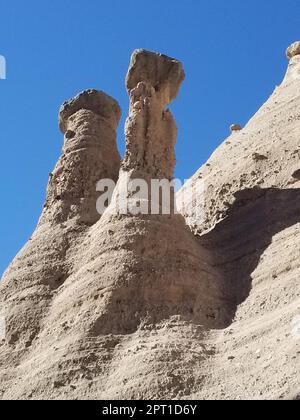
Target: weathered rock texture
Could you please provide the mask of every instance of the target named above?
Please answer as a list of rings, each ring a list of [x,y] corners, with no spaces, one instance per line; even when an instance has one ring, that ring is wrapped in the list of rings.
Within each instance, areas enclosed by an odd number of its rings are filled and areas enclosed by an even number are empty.
[[[21,361],[30,355],[33,342],[37,342],[47,320],[53,299],[67,279],[76,268],[77,262],[73,255],[80,255],[80,242],[92,225],[98,221],[100,217],[95,208],[96,192],[96,182],[105,176],[117,180],[120,166],[120,159],[116,144],[116,129],[121,113],[117,102],[102,92],[91,90],[82,93],[72,100],[64,104],[60,112],[60,126],[65,136],[62,155],[49,179],[46,202],[36,230],[26,245],[17,256],[2,278],[0,299],[1,307],[5,309],[6,321],[6,340],[0,347],[1,381],[6,379],[6,368],[11,373],[7,376],[13,379],[22,365]]]
[[[241,131],[242,127],[238,124],[232,124],[230,127],[230,131],[233,132]]]
[[[98,331],[136,332],[142,325],[152,325],[179,313],[183,318],[215,327],[228,322],[231,316],[229,302],[225,292],[220,288],[218,271],[209,266],[209,257],[190,233],[182,216],[174,213],[167,215],[162,214],[146,216],[140,215],[120,214],[116,208],[124,184],[139,178],[145,180],[150,187],[150,179],[172,179],[175,162],[174,149],[177,133],[175,122],[170,111],[165,109],[169,103],[177,94],[184,75],[181,64],[174,59],[141,50],[137,50],[132,57],[127,79],[127,86],[130,97],[130,110],[125,129],[127,149],[111,205],[99,223],[96,235],[105,229],[113,232],[109,245],[117,248],[118,256],[106,263],[105,270],[109,267],[113,272],[118,265],[120,271],[109,281],[111,302],[108,313],[102,320],[98,320]],[[150,203],[151,194],[141,197],[143,201]],[[130,203],[133,195],[129,192],[128,197]],[[99,285],[99,274],[96,279]],[[107,330],[108,321],[110,325]]]
[[[172,179],[175,163],[174,148],[177,136],[177,129],[172,113],[165,107],[176,98],[181,84],[185,77],[181,63],[165,56],[137,49],[133,54],[126,80],[126,84],[130,98],[130,111],[125,130],[126,138],[126,155],[122,167],[125,171],[132,170],[143,178]]]
[[[177,131],[173,117],[166,107],[177,95],[184,75],[181,63],[165,56],[138,50],[133,55],[127,78],[127,86],[130,98],[130,111],[126,126],[126,155],[122,163],[111,206],[101,218],[95,211],[96,202],[95,183],[103,177],[117,179],[120,164],[115,142],[115,131],[120,112],[116,102],[102,93],[91,91],[85,92],[63,106],[60,115],[60,126],[65,135],[64,154],[50,179],[46,204],[37,229],[31,240],[16,258],[3,277],[0,292],[0,303],[6,307],[7,337],[0,345],[0,391],[3,399],[112,398],[182,398],[255,399],[296,398],[300,391],[299,336],[292,321],[300,312],[299,282],[300,202],[299,184],[300,156],[299,140],[300,126],[300,55],[293,55],[285,80],[245,128],[231,135],[178,195],[179,199],[201,181],[203,197],[191,196],[191,207],[202,206],[199,219],[182,209],[182,214],[144,216],[127,214],[116,211],[120,191],[125,181],[143,178],[148,184],[151,178],[172,179],[175,161],[174,152]]]
[[[236,315],[233,323],[228,329],[209,332],[207,340],[215,345],[215,354],[208,365],[210,370],[206,376],[201,390],[195,390],[193,396],[211,398],[289,398],[300,394],[300,336],[296,334],[291,322],[300,314],[299,254],[300,236],[300,181],[295,175],[300,168],[300,146],[299,142],[300,124],[300,55],[295,55],[290,60],[287,72],[283,82],[274,92],[270,98],[242,130],[229,137],[215,152],[204,166],[194,175],[189,188],[199,181],[203,183],[204,197],[199,203],[205,202],[204,216],[198,223],[186,213],[186,220],[202,245],[214,255],[214,266],[220,270],[224,281],[231,290],[230,294],[236,297]]]
[[[290,59],[297,55],[300,55],[300,41],[298,41],[292,44],[292,45],[288,47],[287,52],[287,57]]]

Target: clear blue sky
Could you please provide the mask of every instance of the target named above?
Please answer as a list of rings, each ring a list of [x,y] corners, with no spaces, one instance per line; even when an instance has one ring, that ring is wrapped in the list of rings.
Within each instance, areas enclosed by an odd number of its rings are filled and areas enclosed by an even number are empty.
[[[292,42],[300,38],[300,0],[83,0],[0,0],[0,54],[7,59],[7,81],[0,80],[1,150],[0,177],[1,181],[0,234],[0,274],[33,232],[42,207],[48,176],[60,154],[62,136],[57,127],[58,108],[64,100],[87,88],[102,89],[120,102],[124,114],[118,140],[120,152],[124,152],[123,127],[128,108],[128,100],[124,84],[124,79],[132,51],[136,48],[143,48],[168,54],[182,60],[187,76],[179,97],[172,106],[179,128],[176,176],[183,179],[191,176],[228,134],[228,127],[233,122],[244,124],[267,98],[282,78],[286,68],[285,49]]]

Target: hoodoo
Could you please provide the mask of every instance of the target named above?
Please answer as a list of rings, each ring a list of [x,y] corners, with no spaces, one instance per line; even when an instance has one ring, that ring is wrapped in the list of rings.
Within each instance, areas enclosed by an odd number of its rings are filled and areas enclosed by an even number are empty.
[[[95,204],[97,197],[96,184],[100,179],[107,178],[117,181],[120,167],[120,158],[116,143],[116,131],[121,115],[120,107],[116,101],[104,93],[94,90],[87,90],[62,105],[59,115],[59,125],[64,137],[63,154],[50,177],[47,194],[47,198],[41,222],[45,219],[52,223],[64,222],[72,218],[76,218],[78,222],[90,225],[94,224],[99,218]]]
[[[174,149],[177,137],[177,130],[175,121],[171,113],[166,107],[177,97],[181,84],[185,77],[181,62],[162,55],[137,49],[132,56],[126,80],[126,84],[130,99],[130,109],[125,131],[126,137],[126,155],[122,166],[124,170],[134,169],[146,177],[162,179],[172,179],[175,163]]]
[[[116,101],[102,92],[87,90],[64,104],[60,112],[60,127],[64,135],[63,154],[50,177],[45,206],[37,228],[28,242],[5,273],[0,284],[0,312],[5,314],[6,336],[0,343],[0,399],[298,399],[300,390],[299,331],[300,296],[299,275],[300,224],[299,147],[300,123],[300,52],[298,43],[288,49],[289,65],[286,77],[267,102],[242,130],[238,130],[217,149],[208,161],[176,195],[179,202],[188,201],[180,213],[156,214],[126,211],[121,213],[118,206],[124,184],[143,179],[148,186],[153,179],[171,181],[174,173],[177,130],[174,118],[167,107],[177,97],[184,75],[182,64],[173,58],[143,50],[134,51],[125,84],[131,101],[125,129],[126,153],[121,163],[116,144],[116,129],[121,113]],[[102,216],[96,211],[97,183],[104,177],[117,182],[110,205]],[[124,199],[136,202],[136,191],[129,191]],[[140,199],[151,204],[151,193]],[[187,213],[185,208],[195,208],[195,213]],[[195,189],[201,180],[201,189]]]

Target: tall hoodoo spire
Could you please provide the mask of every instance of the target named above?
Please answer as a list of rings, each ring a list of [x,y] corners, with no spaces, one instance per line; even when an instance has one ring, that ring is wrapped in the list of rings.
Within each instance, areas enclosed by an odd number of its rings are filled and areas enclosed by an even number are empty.
[[[90,400],[223,399],[298,399],[300,365],[297,361],[300,297],[299,281],[300,217],[300,186],[298,174],[300,169],[300,42],[288,48],[289,65],[286,77],[267,102],[248,123],[229,137],[185,186],[183,202],[196,211],[181,214],[119,212],[113,209],[126,181],[148,185],[153,178],[162,181],[173,177],[176,128],[172,114],[165,109],[178,93],[184,74],[181,63],[162,55],[139,50],[133,54],[127,78],[127,86],[130,97],[130,112],[126,126],[127,153],[119,171],[120,161],[115,142],[117,122],[121,114],[117,103],[102,92],[86,91],[63,105],[60,114],[60,127],[65,136],[63,154],[50,178],[45,208],[37,229],[3,276],[0,283],[0,323],[5,321],[5,339],[0,338],[0,399],[86,399]],[[112,202],[102,217],[95,213],[97,181],[118,179]],[[153,202],[152,197],[142,195],[141,204]],[[124,196],[136,204],[138,193]]]
[[[127,152],[122,166],[124,170],[136,169],[147,177],[172,179],[175,163],[174,146],[176,142],[177,131],[174,119],[170,111],[165,108],[176,98],[182,82],[185,77],[182,64],[178,61],[161,54],[140,50],[136,50],[131,57],[131,61],[126,80],[126,84],[130,99],[130,111],[125,130]]]
[[[7,305],[6,318],[6,335],[8,345],[13,345],[20,349],[29,347],[39,331],[42,320],[53,297],[52,293],[60,287],[72,272],[74,264],[68,258],[72,253],[72,246],[79,246],[80,241],[89,227],[98,221],[100,217],[96,210],[96,183],[103,177],[117,179],[120,166],[120,158],[116,144],[116,129],[121,113],[118,103],[105,93],[94,90],[89,90],[81,93],[73,99],[64,103],[60,110],[59,124],[64,136],[63,153],[50,176],[48,185],[46,202],[38,225],[31,238],[16,257],[5,273],[1,281],[0,306],[9,301],[17,303]],[[26,299],[19,299],[24,292]]]
[[[116,143],[116,131],[121,115],[121,111],[118,102],[103,92],[95,90],[86,90],[62,105],[59,115],[59,125],[64,137],[63,154],[50,177],[45,208],[41,222],[45,220],[61,222],[76,217],[85,224],[94,224],[99,218],[95,204],[97,199],[96,184],[101,178],[108,178],[117,181],[120,167],[120,158]]]

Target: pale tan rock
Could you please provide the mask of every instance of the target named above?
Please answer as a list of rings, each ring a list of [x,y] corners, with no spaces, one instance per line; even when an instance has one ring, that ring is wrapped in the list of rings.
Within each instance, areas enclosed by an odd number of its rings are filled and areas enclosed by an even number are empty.
[[[223,273],[224,284],[231,285],[232,293],[236,293],[236,315],[230,328],[209,333],[209,342],[218,343],[209,371],[214,373],[206,378],[201,390],[196,390],[190,396],[194,398],[249,399],[291,399],[299,395],[300,384],[299,337],[296,326],[300,309],[299,259],[300,235],[300,218],[297,210],[300,204],[299,171],[299,145],[300,123],[299,119],[300,97],[300,55],[291,59],[283,82],[243,129],[235,134],[234,143],[231,136],[218,147],[207,162],[190,180],[188,190],[201,179],[203,184],[204,216],[197,221],[188,214],[183,213],[192,231],[199,236],[200,243],[215,255],[215,263]],[[226,362],[226,355],[234,356],[236,362]],[[255,354],[260,348],[260,358]]]
[[[117,181],[120,164],[120,159],[116,144],[116,125],[121,111],[116,101],[101,92],[87,91],[65,104],[61,111],[65,127],[65,135],[63,153],[49,179],[46,201],[37,228],[28,242],[16,257],[3,276],[0,288],[0,307],[5,309],[6,321],[6,348],[0,347],[0,362],[3,370],[3,359],[9,369],[16,365],[11,361],[15,356],[17,363],[28,352],[33,341],[37,339],[42,327],[43,320],[47,318],[49,307],[56,292],[71,274],[76,262],[72,258],[72,252],[79,247],[81,239],[87,231],[100,217],[96,210],[95,202],[97,198],[96,182],[104,177],[108,177]],[[100,107],[105,107],[105,118]],[[68,104],[72,104],[72,113]],[[107,115],[110,108],[111,115]],[[68,108],[68,117],[65,116]]]
[[[230,126],[230,130],[232,133],[237,132],[242,130],[242,127],[238,124],[233,124]]]
[[[69,118],[81,110],[87,110],[101,117],[116,131],[121,115],[121,110],[117,102],[112,98],[103,92],[92,89],[80,93],[74,98],[64,103],[61,108],[59,114],[59,124],[61,131],[65,134],[68,128]]]
[[[298,322],[300,310],[299,267],[300,227],[299,211],[300,199],[298,180],[299,160],[300,59],[296,56],[290,61],[287,76],[268,101],[239,133],[224,142],[184,188],[189,193],[200,180],[203,186],[200,198],[190,194],[191,206],[199,205],[202,217],[196,218],[182,210],[182,215],[132,216],[107,211],[100,219],[91,225],[80,222],[86,212],[80,207],[74,212],[62,212],[54,203],[52,186],[48,201],[50,210],[45,210],[37,231],[5,275],[0,288],[0,303],[6,303],[8,314],[8,337],[0,345],[0,398],[5,399],[199,399],[295,399],[299,398],[300,376]],[[142,52],[142,66],[135,68],[134,57],[132,74],[129,78],[130,113],[126,128],[127,153],[121,168],[119,181],[114,196],[116,201],[122,178],[134,179],[139,176],[148,181],[152,176],[172,178],[174,165],[174,146],[176,139],[173,118],[164,119],[166,105],[178,92],[180,78],[164,78],[170,65],[166,57],[159,72],[147,71],[141,75],[137,69],[152,69],[159,58]],[[77,129],[82,133],[81,120],[89,118],[88,138],[94,122],[94,110],[76,110],[74,118],[66,114],[65,140],[68,145]],[[153,80],[162,80],[160,87],[156,92]],[[57,223],[64,214],[67,221]],[[58,184],[64,186],[63,180],[58,177]],[[174,88],[166,87],[173,80]]]
[[[219,327],[228,324],[231,314],[230,300],[224,291],[220,289],[218,270],[211,266],[209,252],[203,249],[186,226],[183,217],[177,214],[149,216],[111,213],[107,211],[100,220],[87,229],[69,233],[66,247],[61,254],[63,267],[67,267],[66,274],[53,293],[43,288],[39,295],[48,297],[47,305],[43,304],[39,312],[30,311],[30,315],[23,314],[24,321],[15,320],[13,327],[22,333],[30,330],[30,325],[38,325],[38,329],[24,349],[22,336],[15,336],[13,342],[7,340],[0,350],[0,360],[6,367],[7,374],[3,384],[5,398],[23,398],[29,395],[33,398],[73,398],[79,394],[84,398],[116,397],[119,391],[114,389],[118,384],[106,386],[111,382],[110,371],[116,372],[128,364],[128,371],[123,373],[125,385],[135,359],[127,360],[131,338],[137,344],[145,331],[145,340],[156,343],[155,334],[167,323],[174,332],[177,325],[182,325],[188,335],[190,321],[193,337],[202,337],[202,326]],[[150,76],[130,91],[131,107],[126,129],[127,154],[120,172],[121,179],[127,174],[131,180],[138,176],[149,182],[151,176],[172,178],[174,165],[175,123],[169,112],[165,111],[165,104],[160,93],[155,93]],[[12,267],[4,277],[4,289],[6,297],[11,292],[15,297],[15,303],[7,309],[9,314],[18,307],[22,287],[13,285],[14,271]],[[83,116],[85,121],[90,117],[91,110],[78,110],[74,116],[67,116],[68,121],[64,131],[78,132],[77,125]],[[57,214],[46,211],[41,220],[56,220]],[[166,74],[169,64],[165,56],[160,68],[161,74]],[[160,392],[166,396],[166,389],[149,387],[149,393]],[[16,367],[19,373],[18,385],[11,385]],[[61,232],[53,230],[55,240],[66,237]],[[164,357],[164,346],[159,346],[156,357]],[[70,188],[64,188],[63,180],[59,178],[58,184],[66,194]],[[132,396],[140,392],[139,387],[130,387]],[[30,359],[34,369],[29,373],[26,361]],[[52,187],[48,207],[53,208]],[[36,270],[36,261],[31,259],[31,270]],[[140,107],[136,107],[136,98],[144,102]],[[86,165],[92,173],[93,167],[86,160]],[[118,358],[120,362],[119,367],[112,367]],[[83,369],[83,373],[78,370],[76,360]],[[119,354],[115,360],[112,354],[117,350]],[[13,348],[15,357],[12,361],[10,355]],[[49,255],[51,265],[57,262]],[[66,139],[67,145],[72,138],[69,134]],[[197,347],[197,340],[193,338],[193,347]],[[47,281],[41,272],[40,281]],[[116,189],[115,197],[120,187],[120,179]],[[48,266],[41,260],[41,268]],[[32,286],[28,278],[27,288]],[[79,215],[86,214],[79,209]],[[200,348],[201,357],[205,352]],[[12,330],[12,320],[8,328]],[[41,222],[40,229],[46,225]]]
[[[297,55],[300,55],[300,41],[298,41],[289,46],[286,53],[288,58],[290,59]]]
[[[153,88],[165,106],[172,102],[177,96],[181,84],[185,77],[185,74],[181,63],[177,60],[164,55],[140,49],[134,51],[126,79],[126,86],[129,93],[141,82],[145,82]]]
[[[120,107],[114,99],[102,92],[94,90],[83,91],[73,99],[63,104],[59,114],[60,127],[65,136],[64,140],[63,153],[54,170],[50,175],[45,206],[40,222],[51,221],[56,223],[65,221],[74,217],[83,223],[91,225],[96,222],[99,218],[95,203],[99,194],[96,190],[96,184],[100,179],[109,178],[116,182],[118,178],[120,165],[120,158],[116,143],[116,131],[121,115]]]

